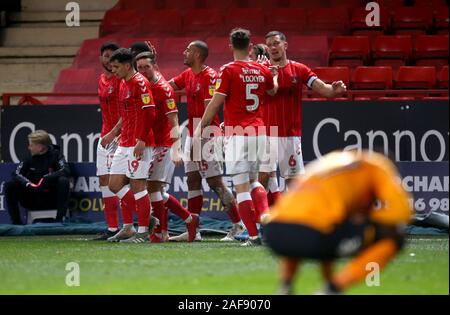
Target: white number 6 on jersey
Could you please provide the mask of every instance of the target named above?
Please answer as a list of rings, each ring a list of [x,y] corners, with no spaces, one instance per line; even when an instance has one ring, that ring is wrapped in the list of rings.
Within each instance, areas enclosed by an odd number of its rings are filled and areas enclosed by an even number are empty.
[[[247,105],[246,107],[247,111],[255,111],[259,106],[259,97],[255,94],[252,93],[252,90],[258,89],[259,85],[257,84],[247,84],[246,87],[246,100],[252,100],[254,103],[251,105]]]

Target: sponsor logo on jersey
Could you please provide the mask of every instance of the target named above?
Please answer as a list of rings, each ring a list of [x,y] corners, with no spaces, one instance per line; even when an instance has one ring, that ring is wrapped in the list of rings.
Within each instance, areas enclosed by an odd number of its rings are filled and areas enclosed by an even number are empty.
[[[111,94],[113,93],[113,86],[109,86],[108,89],[108,93]]]
[[[142,94],[141,97],[143,103],[145,104],[149,104],[151,101],[150,95],[148,94]]]
[[[175,108],[175,103],[174,99],[167,99],[166,102],[168,109],[172,110],[173,109]]]
[[[210,85],[209,88],[209,92],[210,96],[213,96],[214,92],[215,92],[216,86],[214,85]]]
[[[216,90],[220,88],[221,83],[221,79],[217,79],[216,84],[215,90],[216,88]]]

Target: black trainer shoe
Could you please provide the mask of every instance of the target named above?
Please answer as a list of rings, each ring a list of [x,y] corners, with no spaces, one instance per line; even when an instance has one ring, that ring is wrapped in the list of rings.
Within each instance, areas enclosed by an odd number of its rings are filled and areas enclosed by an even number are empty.
[[[94,241],[105,241],[109,238],[115,235],[119,232],[119,229],[113,232],[109,230],[107,230],[104,232],[98,235],[96,238],[92,239]]]

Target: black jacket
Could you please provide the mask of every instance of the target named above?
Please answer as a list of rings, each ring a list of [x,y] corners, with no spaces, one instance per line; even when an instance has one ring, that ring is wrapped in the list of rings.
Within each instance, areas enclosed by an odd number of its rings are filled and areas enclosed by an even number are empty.
[[[31,156],[19,164],[16,170],[13,174],[13,179],[19,180],[25,187],[29,182],[37,184],[44,176],[48,181],[53,180],[61,176],[70,176],[70,169],[63,155],[60,151],[59,146],[55,145],[50,145],[48,150],[45,154]]]

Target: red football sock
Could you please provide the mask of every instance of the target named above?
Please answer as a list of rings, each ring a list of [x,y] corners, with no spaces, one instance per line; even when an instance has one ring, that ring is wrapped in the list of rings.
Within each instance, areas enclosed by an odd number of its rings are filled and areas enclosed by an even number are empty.
[[[149,223],[150,211],[151,208],[150,199],[146,190],[145,190],[134,195],[134,196],[136,200],[136,205],[138,216],[138,223],[139,227],[148,227]]]
[[[255,218],[255,212],[253,204],[251,197],[249,193],[239,193],[237,196],[238,204],[238,208],[239,214],[247,230],[250,237],[259,235],[258,234]]]
[[[118,228],[118,213],[119,199],[116,195],[112,197],[104,197],[103,199],[104,209],[104,213],[108,228]]]
[[[229,216],[232,223],[235,224],[239,222],[241,220],[236,203],[232,203],[230,206],[230,207],[227,212],[228,216]]]
[[[124,224],[133,224],[133,214],[136,210],[136,202],[133,194],[129,188],[130,187],[123,187],[117,194],[120,199],[121,203],[121,205],[122,219]]]
[[[155,232],[156,233],[160,233],[162,228],[163,214],[164,216],[163,212],[165,212],[165,209],[163,200],[158,201],[154,201],[153,197],[151,203],[153,210],[153,214],[160,222],[160,224],[156,227]]]
[[[171,195],[169,195],[169,197],[165,204],[173,213],[179,217],[184,221],[190,216],[190,212],[185,208],[181,205],[177,199]]]
[[[188,195],[188,209],[190,213],[200,214],[203,204],[203,195],[197,195],[197,196],[190,198]]]
[[[161,231],[163,232],[167,232],[168,230],[168,211],[166,207],[165,206],[162,213],[161,222],[160,220]]]
[[[261,214],[269,209],[269,207],[267,199],[267,193],[264,188],[260,183],[256,182],[251,184],[251,198],[252,198],[255,209],[255,213],[256,217],[255,218],[256,222],[259,222],[260,216]]]
[[[280,197],[281,197],[281,193],[278,191],[275,192],[269,191],[267,194],[268,203],[269,207],[270,207],[275,204]]]

